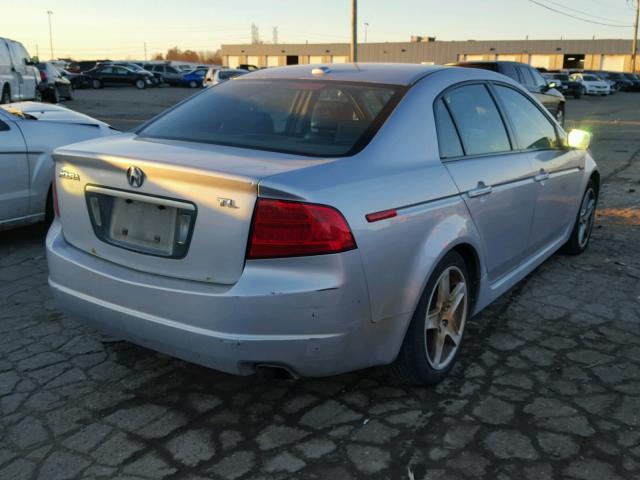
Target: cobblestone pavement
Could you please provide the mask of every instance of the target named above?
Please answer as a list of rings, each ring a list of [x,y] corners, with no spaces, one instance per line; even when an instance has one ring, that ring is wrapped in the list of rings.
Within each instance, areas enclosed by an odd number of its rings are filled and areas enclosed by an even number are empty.
[[[591,479],[604,480],[640,478],[640,117],[640,99],[618,93],[618,98],[574,101],[576,124],[591,125],[596,133],[594,148],[606,176],[592,245],[582,257],[554,256],[512,291],[470,322],[459,362],[450,378],[434,389],[406,388],[394,382],[382,367],[331,378],[290,381],[235,377],[208,370],[123,342],[117,342],[63,316],[53,304],[46,283],[47,273],[43,247],[44,227],[0,233],[0,479],[128,478],[309,479],[391,478],[396,479]]]

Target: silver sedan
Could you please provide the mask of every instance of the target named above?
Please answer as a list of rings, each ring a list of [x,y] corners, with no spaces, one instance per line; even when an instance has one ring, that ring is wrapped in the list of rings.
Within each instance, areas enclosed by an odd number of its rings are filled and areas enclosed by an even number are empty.
[[[52,180],[53,168],[52,151],[59,146],[116,133],[107,124],[57,105],[50,105],[32,102],[21,102],[0,106],[0,230],[8,228],[40,221],[47,217],[53,218]]]
[[[458,356],[468,320],[560,249],[572,255],[586,250],[591,232],[600,181],[597,166],[587,150],[590,135],[576,130],[567,134],[534,98],[509,78],[489,71],[416,65],[361,64],[357,65],[303,66],[261,70],[204,91],[130,133],[58,149],[55,154],[59,215],[47,235],[49,282],[59,304],[70,314],[113,335],[206,366],[236,374],[251,374],[262,368],[282,369],[294,375],[323,376],[388,363],[407,382],[432,385],[446,376]]]

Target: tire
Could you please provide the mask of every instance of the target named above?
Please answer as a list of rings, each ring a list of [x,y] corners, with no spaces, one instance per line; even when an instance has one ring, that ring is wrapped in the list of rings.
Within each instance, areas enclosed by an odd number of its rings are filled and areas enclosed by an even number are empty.
[[[144,89],[146,85],[144,80],[140,79],[139,79],[135,81],[135,87],[138,89]]]
[[[74,90],[73,86],[69,85],[68,88],[68,92],[66,98],[68,101],[72,101],[74,96]]]
[[[471,308],[471,285],[467,268],[463,259],[456,251],[451,251],[439,262],[427,283],[407,331],[397,358],[391,366],[392,373],[404,383],[419,385],[434,385],[443,380],[453,367],[457,359],[466,323],[470,316]]]
[[[0,97],[0,104],[12,103],[11,102],[11,96],[9,84],[5,85],[2,91],[2,95]]]
[[[581,200],[580,208],[577,214],[574,226],[570,238],[562,247],[562,252],[569,255],[578,255],[584,252],[588,246],[593,227],[595,220],[595,213],[597,205],[597,190],[593,181],[590,179]]]
[[[574,97],[574,99],[580,99],[582,95],[582,89],[575,91],[573,95]]]
[[[102,82],[98,79],[92,79],[91,83],[91,87],[94,89],[99,89],[103,88],[103,86]]]
[[[565,115],[565,106],[562,104],[560,104],[556,112],[555,117],[557,122],[560,126],[564,127]]]
[[[189,83],[189,87],[193,89],[198,87],[198,85],[196,81],[195,80],[191,80]]]
[[[42,92],[36,87],[36,89],[34,95],[34,101],[37,102],[42,102],[43,98],[42,96]]]
[[[47,196],[45,208],[45,222],[48,226],[49,225],[51,224],[53,220],[55,215],[53,205],[53,200],[52,189],[50,186]]]

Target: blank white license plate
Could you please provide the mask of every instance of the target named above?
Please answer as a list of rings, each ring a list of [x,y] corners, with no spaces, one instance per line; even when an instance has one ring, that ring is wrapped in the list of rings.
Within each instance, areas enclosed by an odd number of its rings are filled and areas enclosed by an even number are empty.
[[[135,249],[150,250],[166,255],[171,255],[175,243],[177,208],[144,202],[136,200],[114,197],[112,205],[111,218],[108,234],[110,239],[124,246],[130,246]]]

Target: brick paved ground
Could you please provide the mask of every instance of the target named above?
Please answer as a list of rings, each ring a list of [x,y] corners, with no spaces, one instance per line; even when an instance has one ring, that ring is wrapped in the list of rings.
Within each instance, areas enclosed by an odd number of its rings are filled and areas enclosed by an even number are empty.
[[[43,226],[0,233],[0,479],[128,478],[133,479],[187,478],[238,479],[326,479],[375,478],[412,479],[521,478],[535,480],[570,478],[606,480],[640,478],[640,96],[619,94],[612,98],[572,102],[569,109],[575,124],[592,126],[596,133],[595,152],[605,173],[598,222],[589,251],[580,257],[554,256],[507,295],[470,322],[461,358],[450,378],[435,389],[406,388],[396,384],[382,367],[326,379],[306,379],[294,382],[230,376],[179,361],[124,342],[117,342],[63,316],[52,302],[46,282],[47,272],[43,246]]]

